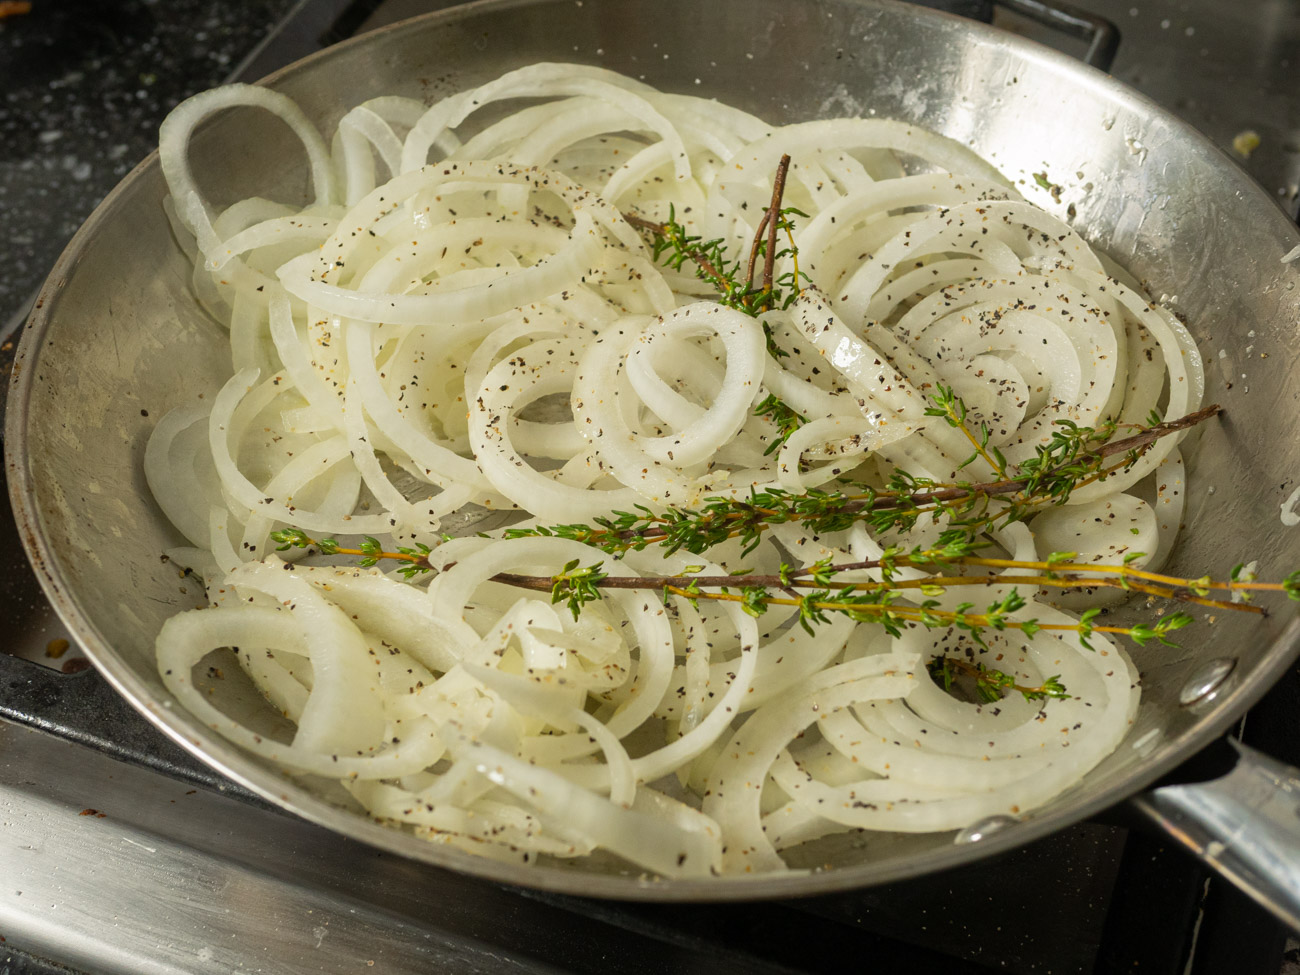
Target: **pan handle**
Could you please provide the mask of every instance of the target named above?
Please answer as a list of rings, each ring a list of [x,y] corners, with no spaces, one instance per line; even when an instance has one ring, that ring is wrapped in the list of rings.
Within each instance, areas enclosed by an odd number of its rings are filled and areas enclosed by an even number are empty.
[[[1120,41],[1120,31],[1113,22],[1061,0],[994,0],[995,3],[1039,23],[1088,42],[1089,46],[1083,58],[1084,62],[1103,71],[1108,71],[1115,57]]]
[[[1224,776],[1206,782],[1160,786],[1129,799],[1130,805],[1175,841],[1254,899],[1292,929],[1300,933],[1300,770],[1229,738],[1237,753],[1236,765]]]

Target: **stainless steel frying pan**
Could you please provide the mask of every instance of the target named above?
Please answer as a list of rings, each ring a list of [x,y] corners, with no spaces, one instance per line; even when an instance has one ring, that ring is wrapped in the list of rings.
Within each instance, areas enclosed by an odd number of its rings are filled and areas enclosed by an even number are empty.
[[[1209,363],[1208,398],[1228,410],[1201,437],[1188,490],[1187,521],[1173,569],[1226,571],[1237,558],[1257,558],[1261,576],[1280,576],[1300,565],[1300,528],[1284,527],[1278,512],[1300,473],[1300,265],[1281,263],[1300,237],[1269,196],[1201,136],[1113,80],[1079,63],[991,28],[887,0],[489,0],[357,38],[268,78],[328,129],[350,105],[385,92],[434,98],[539,59],[600,63],[669,90],[716,96],[775,122],[856,113],[911,119],[971,145],[1058,215],[1073,205],[1075,226],[1185,313]],[[1216,737],[1274,682],[1300,650],[1300,624],[1287,606],[1265,619],[1229,613],[1189,631],[1182,650],[1156,646],[1133,652],[1144,677],[1143,705],[1127,741],[1079,786],[1021,821],[994,823],[967,835],[832,837],[794,852],[799,865],[834,869],[736,881],[647,881],[611,858],[523,868],[477,859],[368,822],[326,783],[291,778],[243,753],[174,706],[154,669],[152,641],[163,620],[195,599],[159,553],[177,540],[148,494],[140,467],[147,434],[167,409],[217,389],[231,371],[221,329],[201,313],[189,291],[189,268],[167,229],[158,159],[151,156],[110,195],[74,239],[46,284],[17,355],[6,428],[9,482],[22,536],[50,600],[107,679],[169,735],[222,772],[292,812],[411,858],[512,883],[596,896],[650,899],[730,899],[828,892],[936,871],[1027,842],[1130,798]],[[1300,926],[1300,860],[1281,822],[1300,827],[1286,771],[1248,755],[1229,777],[1211,785],[1159,789],[1134,800]],[[305,192],[304,162],[277,125],[245,115],[238,130],[218,117],[198,134],[191,157],[202,186],[218,201],[255,194],[295,199]],[[224,705],[252,716],[266,707],[250,685]],[[1064,189],[1059,203],[1037,188],[1032,174],[1046,170]],[[1192,813],[1220,815],[1230,828],[1215,837]]]

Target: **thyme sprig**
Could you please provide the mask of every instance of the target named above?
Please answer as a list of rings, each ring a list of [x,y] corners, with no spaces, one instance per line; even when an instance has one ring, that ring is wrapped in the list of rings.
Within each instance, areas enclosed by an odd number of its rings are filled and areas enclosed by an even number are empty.
[[[357,547],[349,547],[341,544],[334,538],[315,539],[298,528],[286,528],[269,533],[271,540],[277,543],[277,551],[285,551],[292,548],[313,549],[324,555],[340,555],[357,557],[359,567],[372,567],[384,560],[393,560],[405,563],[396,570],[407,579],[433,570],[428,558],[432,551],[430,546],[418,542],[412,547],[398,547],[393,551],[384,550],[380,541],[372,536],[364,536]]]
[[[693,265],[696,277],[712,286],[718,302],[756,318],[770,310],[788,307],[798,295],[801,281],[810,280],[798,270],[797,251],[793,238],[793,216],[808,217],[806,213],[794,207],[782,207],[782,200],[791,157],[782,155],[774,176],[772,198],[755,231],[746,262],[729,258],[724,238],[705,240],[700,236],[690,234],[685,226],[677,221],[675,208],[670,206],[668,221],[662,222],[649,221],[634,214],[623,214],[627,222],[649,234],[654,261],[679,271],[689,263]],[[779,276],[775,274],[775,261],[785,257],[791,258],[792,270]],[[774,345],[770,331],[764,323],[769,342],[769,353],[779,357],[787,354]],[[784,232],[790,246],[777,250],[777,237]],[[764,262],[761,282],[754,282],[759,258]]]
[[[742,574],[712,575],[690,572],[652,576],[609,575],[600,561],[586,567],[573,559],[556,575],[496,574],[494,581],[551,594],[553,603],[565,602],[576,619],[582,607],[610,589],[656,590],[694,600],[739,602],[748,614],[761,617],[770,606],[793,606],[799,609],[799,621],[810,633],[814,624],[828,622],[828,613],[844,613],[856,621],[882,623],[891,634],[900,635],[904,624],[918,623],[928,627],[953,627],[970,631],[978,641],[980,629],[1018,629],[1031,636],[1040,630],[1074,631],[1086,640],[1094,631],[1125,635],[1140,645],[1155,640],[1168,644],[1167,634],[1193,621],[1185,612],[1170,613],[1155,623],[1120,628],[1093,624],[1099,610],[1085,611],[1078,624],[1042,624],[1009,616],[1027,605],[1014,588],[979,614],[970,614],[973,603],[961,603],[955,611],[942,610],[934,598],[954,587],[1022,585],[1061,589],[1121,588],[1167,599],[1185,599],[1224,610],[1261,613],[1256,605],[1207,599],[1212,591],[1232,593],[1281,592],[1300,602],[1300,570],[1276,584],[1244,577],[1238,565],[1227,580],[1176,577],[1133,567],[1141,553],[1132,553],[1119,565],[1071,562],[1075,553],[1054,553],[1042,562],[992,559],[960,553],[960,547],[949,545],[930,549],[887,549],[879,559],[837,564],[822,561],[798,568],[783,564],[776,575]],[[384,552],[376,539],[367,536],[358,548],[345,547],[333,539],[315,539],[298,529],[285,529],[271,533],[279,549],[315,548],[322,553],[359,556],[364,567],[386,558],[404,563],[398,571],[407,577],[433,570],[427,545]],[[900,567],[948,571],[962,567],[985,567],[1024,571],[977,575],[934,575],[908,580],[897,576]],[[881,580],[836,582],[840,574],[879,569]],[[897,602],[912,592],[928,598],[914,606]]]
[[[798,523],[813,535],[841,531],[861,521],[876,533],[911,531],[923,517],[947,524],[941,541],[961,540],[1024,519],[1046,504],[1064,504],[1079,485],[1128,468],[1159,438],[1190,427],[1221,412],[1216,404],[1178,419],[1154,424],[1127,438],[1112,441],[1113,423],[1091,428],[1060,419],[1048,442],[1036,448],[1036,454],[996,481],[943,483],[895,469],[882,490],[866,486],[855,492],[812,490],[797,494],[777,488],[751,491],[747,498],[709,497],[698,508],[671,507],[659,512],[640,505],[593,519],[592,524],[565,524],[507,529],[505,537],[552,536],[582,541],[616,557],[654,545],[670,554],[681,549],[698,555],[727,539],[740,538],[745,555],[759,544],[763,534],[777,524]]]
[[[1013,677],[1001,671],[989,668],[981,663],[973,663],[948,655],[932,658],[927,666],[931,677],[947,691],[951,691],[959,676],[972,677],[976,693],[983,702],[992,703],[1000,700],[1004,692],[1020,692],[1027,701],[1070,698],[1058,675],[1051,676],[1038,686],[1027,686],[1017,683]]]
[[[915,625],[964,631],[975,644],[986,646],[984,632],[1015,630],[1030,636],[1042,631],[1076,632],[1085,647],[1095,632],[1124,635],[1140,645],[1153,641],[1172,644],[1168,635],[1193,621],[1184,612],[1169,613],[1155,622],[1125,627],[1096,624],[1097,610],[1086,611],[1076,624],[1046,623],[1014,616],[1028,605],[1015,587],[977,611],[973,602],[964,602],[945,610],[934,597],[953,585],[1006,584],[1021,580],[1005,576],[976,579],[932,577],[927,580],[896,580],[835,585],[834,576],[851,568],[876,567],[888,578],[901,565],[947,566],[954,561],[947,550],[915,550],[910,553],[891,551],[873,562],[838,566],[823,562],[800,568],[784,566],[776,577],[749,575],[704,576],[696,572],[654,577],[610,575],[601,561],[585,566],[576,558],[550,577],[500,572],[491,578],[496,582],[550,594],[552,604],[564,603],[576,620],[586,604],[602,599],[608,589],[659,590],[666,604],[672,596],[685,599],[698,607],[700,600],[739,603],[743,611],[758,618],[775,606],[794,607],[798,624],[810,633],[839,613],[855,621],[879,624],[894,637]],[[345,546],[333,538],[315,539],[300,529],[288,528],[271,533],[280,550],[311,547],[325,554],[354,556],[366,567],[387,559],[403,563],[398,571],[407,577],[433,570],[428,546],[402,547],[387,552],[377,539],[366,535],[357,547]],[[948,688],[957,672],[973,676],[977,693],[990,702],[1005,692],[1020,692],[1028,701],[1069,696],[1056,676],[1035,687],[1020,684],[1011,675],[944,654],[930,663],[931,672]],[[911,589],[929,597],[917,604],[900,602]],[[1300,572],[1289,579],[1291,598],[1300,598]],[[1235,588],[1278,588],[1234,579],[1229,585]],[[1226,608],[1242,608],[1241,604],[1224,604]]]
[[[768,416],[776,425],[779,433],[764,450],[764,456],[769,456],[779,450],[793,433],[797,431],[808,419],[774,395],[768,394],[753,410],[754,416]]]
[[[778,575],[723,575],[680,574],[657,576],[612,576],[601,569],[602,563],[582,568],[575,563],[556,576],[529,576],[504,573],[495,581],[551,593],[554,602],[564,602],[575,615],[603,589],[653,589],[698,601],[739,602],[746,613],[760,617],[772,606],[798,607],[800,624],[811,633],[813,625],[828,622],[828,613],[843,613],[858,622],[879,622],[893,635],[900,635],[904,623],[919,623],[930,628],[956,628],[970,631],[978,642],[981,629],[1018,629],[1030,636],[1042,629],[1078,632],[1085,644],[1094,631],[1126,636],[1141,646],[1153,640],[1168,644],[1168,634],[1192,622],[1192,617],[1180,611],[1167,614],[1156,622],[1124,627],[1099,626],[1093,622],[1100,610],[1086,611],[1078,624],[1040,624],[1036,619],[1011,619],[1009,615],[1027,606],[1015,587],[1087,590],[1102,587],[1129,589],[1165,599],[1185,599],[1226,611],[1262,612],[1254,605],[1208,599],[1195,593],[1218,591],[1285,592],[1289,599],[1300,600],[1300,571],[1280,583],[1220,581],[1149,575],[1166,581],[1148,586],[1125,581],[1126,566],[1087,566],[1099,573],[1110,572],[1114,576],[1061,575],[1052,569],[1068,563],[1059,558],[1041,563],[1021,563],[1038,568],[1042,574],[960,575],[839,583],[833,580],[840,572],[880,567],[883,560],[840,566],[821,565],[799,570],[784,566]],[[979,615],[967,612],[975,605],[966,601],[953,611],[942,610],[934,598],[954,588],[1012,586],[1009,594],[992,603]],[[930,558],[895,558],[894,565],[934,564]],[[898,599],[927,596],[915,606],[898,603]]]
[[[788,308],[798,295],[798,281],[808,279],[797,268],[776,277],[771,262],[765,261],[765,280],[757,285],[752,278],[752,270],[742,273],[742,262],[728,258],[725,240],[721,238],[706,240],[699,236],[689,234],[686,227],[677,221],[675,208],[670,207],[669,219],[661,224],[625,213],[625,218],[636,227],[651,234],[653,260],[679,272],[688,262],[693,265],[696,277],[715,288],[717,302],[756,318],[765,312],[778,308]],[[793,228],[790,216],[807,216],[795,207],[779,209],[775,222],[768,224],[790,234]],[[796,250],[792,245],[774,252],[773,261],[783,257],[796,258]],[[769,252],[769,242],[763,240],[755,243],[760,254]],[[785,350],[779,350],[777,356],[786,356]]]
[[[552,603],[564,603],[576,619],[586,604],[600,599],[611,588],[661,591],[664,602],[675,596],[691,601],[737,602],[745,613],[759,618],[773,607],[793,607],[798,624],[810,633],[839,613],[857,622],[876,623],[896,637],[912,626],[957,630],[982,647],[986,631],[1018,630],[1028,638],[1042,631],[1075,633],[1086,648],[1096,632],[1124,636],[1140,646],[1153,642],[1174,646],[1170,634],[1194,622],[1188,613],[1177,611],[1131,626],[1099,625],[1100,608],[1089,609],[1072,623],[1045,623],[1016,615],[1028,605],[1016,586],[1084,590],[1107,585],[1171,599],[1186,599],[1223,610],[1261,612],[1254,604],[1206,599],[1212,591],[1232,593],[1281,592],[1300,602],[1300,570],[1278,583],[1259,582],[1239,564],[1226,580],[1176,577],[1135,568],[1140,553],[1131,553],[1120,566],[1073,562],[1074,553],[1054,553],[1042,562],[985,558],[971,553],[980,545],[973,541],[926,549],[887,548],[879,559],[837,564],[824,560],[800,568],[783,564],[776,575],[741,574],[705,575],[699,570],[660,576],[612,576],[601,561],[585,566],[575,558],[554,575],[496,574],[492,581],[550,594]],[[402,563],[398,571],[407,578],[433,570],[426,544],[386,551],[377,540],[367,535],[357,547],[346,546],[331,538],[316,539],[293,527],[271,533],[280,550],[311,547],[324,554],[356,556],[365,567],[386,559]],[[929,665],[947,688],[956,672],[974,676],[976,691],[991,701],[990,694],[1012,690],[1031,700],[1068,697],[1057,677],[1030,688],[1002,672],[966,663],[945,653]],[[968,601],[946,610],[935,597],[962,586],[1013,587],[979,611]],[[915,579],[898,578],[899,568],[925,568],[942,574],[963,566],[1009,570],[1000,575],[930,575]],[[837,582],[838,575],[878,569],[881,580]]]
[[[718,302],[761,320],[768,356],[777,360],[790,355],[776,340],[770,323],[761,317],[767,310],[788,308],[800,293],[802,281],[810,280],[799,269],[792,216],[808,217],[798,208],[781,206],[791,157],[787,154],[781,157],[774,176],[771,200],[754,232],[742,277],[741,261],[728,259],[724,238],[706,240],[688,233],[685,226],[677,222],[675,208],[670,205],[669,220],[661,224],[625,213],[625,220],[650,235],[654,260],[679,272],[688,262],[694,266],[696,276],[716,289]],[[765,452],[765,457],[778,449],[807,419],[771,393],[753,410],[756,416],[772,416],[779,432]],[[775,261],[789,256],[792,270],[776,276]],[[764,261],[761,283],[754,283],[759,258]],[[777,250],[777,237],[784,232],[789,246]]]
[[[933,405],[924,410],[926,416],[942,417],[952,427],[960,430],[972,444],[975,452],[959,465],[958,470],[968,466],[978,457],[982,457],[992,470],[1001,478],[1007,478],[1007,461],[998,448],[990,443],[993,430],[982,420],[977,435],[967,423],[968,413],[965,403],[956,395],[951,387],[940,385],[931,398]]]

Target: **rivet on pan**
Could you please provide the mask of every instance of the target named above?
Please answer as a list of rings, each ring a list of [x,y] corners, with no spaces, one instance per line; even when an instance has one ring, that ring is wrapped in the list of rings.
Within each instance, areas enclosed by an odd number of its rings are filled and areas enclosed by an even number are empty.
[[[954,844],[966,844],[978,842],[993,833],[1015,824],[1018,820],[1006,815],[994,815],[981,820],[959,831],[954,838]]]
[[[1206,703],[1214,699],[1225,686],[1229,678],[1234,672],[1237,662],[1235,658],[1216,658],[1203,666],[1185,683],[1179,694],[1179,701],[1182,706],[1187,707]]]

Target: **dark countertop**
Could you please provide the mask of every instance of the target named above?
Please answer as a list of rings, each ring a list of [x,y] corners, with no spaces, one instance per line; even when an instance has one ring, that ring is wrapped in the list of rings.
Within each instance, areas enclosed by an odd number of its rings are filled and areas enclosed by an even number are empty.
[[[156,146],[158,124],[175,103],[228,77],[297,0],[34,0],[29,13],[0,18],[0,235],[0,327],[19,316],[74,232],[115,184]]]

